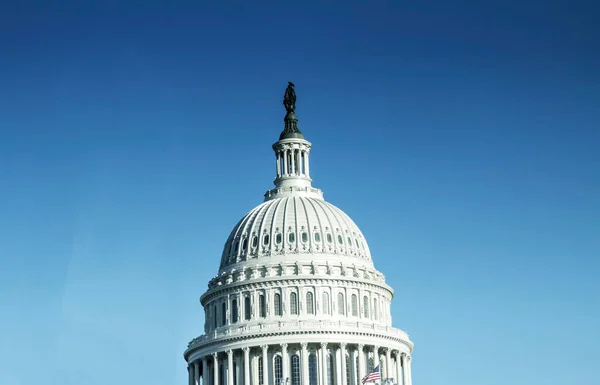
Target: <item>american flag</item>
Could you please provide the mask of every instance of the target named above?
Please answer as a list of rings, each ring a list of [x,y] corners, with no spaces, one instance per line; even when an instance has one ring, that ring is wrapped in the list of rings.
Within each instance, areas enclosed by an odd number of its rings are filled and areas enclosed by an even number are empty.
[[[373,382],[377,381],[381,379],[380,366],[380,364],[376,367],[362,379],[362,383]]]

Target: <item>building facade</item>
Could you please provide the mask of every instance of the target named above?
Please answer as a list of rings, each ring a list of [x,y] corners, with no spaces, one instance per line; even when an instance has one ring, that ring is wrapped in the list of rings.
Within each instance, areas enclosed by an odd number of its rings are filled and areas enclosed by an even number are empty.
[[[311,145],[300,131],[295,113],[295,93],[291,82],[283,102],[287,111],[284,130],[273,147],[276,163],[275,188],[265,193],[264,202],[249,212],[237,223],[224,246],[218,273],[208,284],[208,289],[200,298],[205,314],[204,334],[191,341],[183,354],[188,366],[190,385],[359,385],[366,374],[380,365],[381,383],[412,385],[411,362],[413,344],[406,332],[393,327],[390,308],[394,290],[385,283],[385,276],[375,269],[367,242],[357,225],[340,209],[324,200],[322,190],[312,187],[309,159]]]

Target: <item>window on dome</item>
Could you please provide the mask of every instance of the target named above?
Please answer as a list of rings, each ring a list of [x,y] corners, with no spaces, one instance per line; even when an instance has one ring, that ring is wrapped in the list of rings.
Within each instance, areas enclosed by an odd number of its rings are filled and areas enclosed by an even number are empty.
[[[253,236],[252,241],[252,247],[255,248],[257,247],[258,242],[258,238],[257,236]]]
[[[310,314],[314,314],[314,297],[312,292],[307,292],[306,295],[306,301],[307,313]]]
[[[340,315],[344,315],[345,313],[345,307],[344,294],[342,293],[338,293],[338,314]]]
[[[217,305],[215,304],[214,303],[212,307],[213,313],[212,311],[213,315],[212,316],[214,328],[217,328],[218,326],[217,308]]]
[[[258,359],[258,369],[259,385],[264,385],[264,375],[263,368],[264,370],[263,364],[263,360],[262,356],[259,356]],[[206,383],[208,384],[209,382],[207,381]]]
[[[281,295],[278,293],[277,292],[274,296],[274,310],[275,316],[281,316],[282,314],[282,310]]]
[[[236,299],[233,299],[231,303],[231,318],[230,322],[233,323],[239,322],[238,321],[238,303]]]
[[[369,300],[367,296],[364,296],[364,301],[363,308],[364,318],[369,318]]]
[[[330,307],[329,300],[329,296],[327,292],[323,292],[322,299],[323,304],[322,306],[323,310],[323,314],[328,315],[330,314]]]
[[[226,316],[227,314],[226,309],[227,311],[227,306],[225,302],[223,302],[221,308],[221,326],[227,325],[226,324],[226,320],[227,322]]]
[[[297,295],[294,291],[290,296],[290,313],[293,315],[297,315],[298,313],[298,304]]]
[[[234,250],[234,254],[237,254],[239,246],[239,241],[236,241]]]
[[[282,240],[282,234],[280,233],[279,232],[276,236],[276,242],[277,244],[281,244]]]
[[[269,245],[270,237],[269,239],[269,234],[265,234],[263,238],[263,243],[265,246]]]
[[[326,237],[328,243],[332,243],[332,236],[329,232],[328,234],[327,232]]]
[[[288,235],[288,242],[290,243],[294,243],[295,241],[295,234],[294,232],[290,232]]]
[[[352,246],[352,242],[350,237],[347,237],[347,240],[348,246]]]
[[[282,359],[281,355],[276,355],[274,359],[274,366],[275,384],[281,384],[283,375],[282,372]]]
[[[314,236],[315,242],[320,242],[321,240],[320,233],[316,232],[315,231]]]
[[[292,378],[292,385],[300,385],[300,359],[298,354],[294,354],[291,358]]]
[[[346,385],[351,385],[352,381],[352,377],[351,379],[352,374],[351,367],[351,363],[352,363],[350,355],[346,354],[345,361],[346,359],[346,381]]]
[[[317,385],[318,383],[317,361],[317,358],[315,353],[311,353],[309,356],[309,385]]]
[[[351,300],[352,304],[351,303],[352,309],[352,316],[358,316],[358,301],[357,296],[356,294],[352,294]]]
[[[378,317],[378,313],[377,308],[378,310],[377,303],[377,299],[374,298],[373,301],[373,318],[375,321]]]
[[[245,320],[250,320],[251,318],[252,307],[251,306],[251,298],[248,296],[246,296],[244,300],[244,306]]]
[[[302,232],[301,236],[302,242],[306,243],[308,240],[308,234],[306,232]]]
[[[262,293],[259,297],[259,309],[260,317],[265,318],[266,316],[266,306],[265,295],[263,294]]]
[[[335,371],[334,362],[334,358],[333,356],[330,352],[327,356],[327,381],[328,385],[334,385],[334,369]]]
[[[337,240],[338,238],[338,242],[341,246],[343,243],[343,239],[341,235],[338,235]]]
[[[357,248],[359,248],[359,244],[357,239],[355,239],[355,243]]]
[[[242,244],[242,251],[246,251],[248,244],[248,239],[246,238],[244,238]]]

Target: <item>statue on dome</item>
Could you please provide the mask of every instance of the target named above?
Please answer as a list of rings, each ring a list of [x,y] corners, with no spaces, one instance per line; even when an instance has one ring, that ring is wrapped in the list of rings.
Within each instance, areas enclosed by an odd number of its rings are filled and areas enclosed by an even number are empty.
[[[285,108],[288,113],[292,112],[292,114],[295,110],[296,94],[294,89],[294,85],[292,82],[288,82],[288,85],[285,91],[284,97],[283,104]]]

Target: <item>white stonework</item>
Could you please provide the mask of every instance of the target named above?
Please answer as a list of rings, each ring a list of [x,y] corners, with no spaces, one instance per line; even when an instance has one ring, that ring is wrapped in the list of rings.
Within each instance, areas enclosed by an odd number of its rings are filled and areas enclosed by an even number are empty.
[[[300,136],[281,139],[273,145],[276,156],[275,188],[265,193],[265,201],[242,218],[234,228],[225,244],[218,273],[208,284],[208,289],[200,298],[205,314],[204,334],[191,341],[184,354],[189,370],[189,385],[359,385],[369,370],[381,363],[381,383],[412,385],[410,364],[413,345],[405,331],[392,327],[390,307],[394,292],[385,282],[385,276],[375,269],[367,242],[358,227],[343,211],[324,200],[322,191],[311,186],[309,164],[310,143]]]

